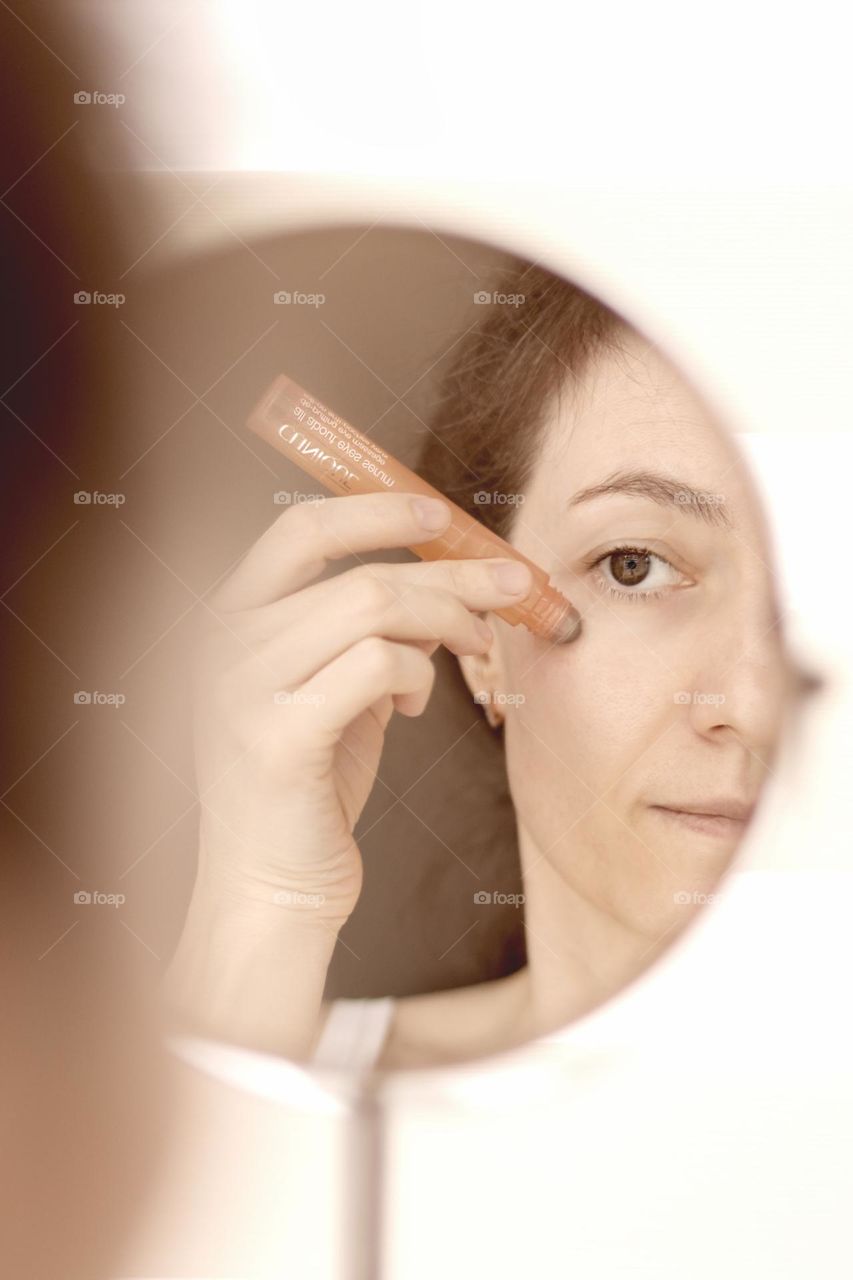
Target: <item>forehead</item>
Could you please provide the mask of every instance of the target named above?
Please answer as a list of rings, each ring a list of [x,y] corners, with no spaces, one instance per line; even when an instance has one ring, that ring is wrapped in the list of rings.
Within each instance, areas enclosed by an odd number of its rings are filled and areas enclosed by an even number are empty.
[[[574,493],[603,481],[616,472],[650,469],[667,473],[698,490],[724,494],[727,510],[740,525],[757,516],[757,504],[740,454],[732,438],[708,404],[658,348],[632,330],[623,329],[617,334],[618,348],[596,355],[584,378],[575,384],[567,377],[551,403],[536,466],[528,486],[525,510],[529,517],[535,508],[561,511]]]

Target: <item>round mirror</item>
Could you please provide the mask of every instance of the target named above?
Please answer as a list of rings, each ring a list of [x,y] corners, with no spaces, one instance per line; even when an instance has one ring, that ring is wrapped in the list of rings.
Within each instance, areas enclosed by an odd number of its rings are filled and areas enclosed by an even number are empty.
[[[281,235],[151,274],[124,312],[144,385],[127,481],[171,500],[157,550],[170,598],[134,669],[148,699],[178,700],[187,726],[175,768],[202,799],[127,869],[127,878],[149,885],[151,928],[173,954],[167,979],[174,1009],[189,1030],[326,1068],[383,1072],[467,1062],[519,1047],[591,1012],[645,971],[712,900],[760,804],[798,675],[787,655],[763,510],[742,453],[711,403],[629,319],[574,281],[494,246],[429,230],[350,225]],[[579,636],[559,644],[497,615],[511,602],[483,560],[422,560],[410,548],[423,541],[403,492],[343,497],[332,495],[245,428],[257,398],[283,372],[541,569],[582,615]],[[176,610],[175,580],[196,598]],[[478,643],[475,618],[489,629]]]

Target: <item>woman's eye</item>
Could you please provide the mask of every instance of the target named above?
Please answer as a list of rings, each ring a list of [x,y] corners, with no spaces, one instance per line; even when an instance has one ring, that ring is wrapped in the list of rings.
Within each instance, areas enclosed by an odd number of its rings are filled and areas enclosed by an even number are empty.
[[[663,595],[664,589],[678,585],[683,576],[663,557],[643,547],[621,546],[610,550],[596,560],[592,567],[597,570],[609,594],[623,598],[649,598]]]

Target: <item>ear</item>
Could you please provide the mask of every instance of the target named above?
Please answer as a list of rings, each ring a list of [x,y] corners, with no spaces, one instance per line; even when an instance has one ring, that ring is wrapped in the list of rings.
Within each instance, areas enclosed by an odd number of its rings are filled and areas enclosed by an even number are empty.
[[[500,638],[497,626],[493,615],[485,614],[477,614],[489,624],[494,634],[494,638],[490,647],[485,653],[456,655],[464,679],[473,698],[483,692],[492,692],[503,688],[505,668],[500,646]]]

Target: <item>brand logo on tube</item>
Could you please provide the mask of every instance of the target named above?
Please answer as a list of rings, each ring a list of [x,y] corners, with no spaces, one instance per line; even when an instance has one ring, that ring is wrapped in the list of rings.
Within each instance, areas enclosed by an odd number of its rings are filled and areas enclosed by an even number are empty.
[[[355,474],[341,463],[340,461],[302,433],[285,425],[278,429],[279,436],[285,443],[291,446],[304,458],[312,458],[338,478],[345,482],[355,479]]]

